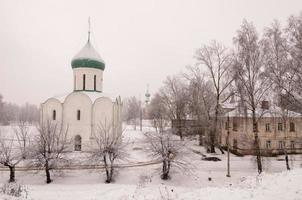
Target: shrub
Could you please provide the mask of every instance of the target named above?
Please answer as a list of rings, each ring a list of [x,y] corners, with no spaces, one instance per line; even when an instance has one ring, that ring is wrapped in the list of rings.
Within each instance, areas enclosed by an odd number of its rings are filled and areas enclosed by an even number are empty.
[[[18,183],[8,183],[4,184],[0,189],[0,192],[6,195],[17,197],[20,197],[24,199],[27,199],[28,195],[28,191],[26,187],[25,186]]]

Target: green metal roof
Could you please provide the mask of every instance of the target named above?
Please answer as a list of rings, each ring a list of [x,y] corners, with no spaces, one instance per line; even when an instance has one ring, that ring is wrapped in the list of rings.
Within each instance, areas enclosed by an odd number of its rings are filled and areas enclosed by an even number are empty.
[[[99,54],[94,48],[91,44],[89,40],[88,41],[86,44],[80,51],[72,60],[71,64],[72,68],[78,68],[82,67],[87,68],[94,68],[104,70],[105,68],[105,63],[102,59]]]

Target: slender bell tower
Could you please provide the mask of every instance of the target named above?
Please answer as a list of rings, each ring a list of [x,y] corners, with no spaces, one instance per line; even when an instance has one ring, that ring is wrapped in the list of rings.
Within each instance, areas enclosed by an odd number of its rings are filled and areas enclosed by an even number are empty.
[[[72,59],[71,64],[73,70],[74,78],[74,91],[103,92],[103,72],[105,68],[105,63],[99,54],[94,48],[91,43],[90,38],[91,33],[90,28],[90,18],[88,21],[88,40],[86,44]]]

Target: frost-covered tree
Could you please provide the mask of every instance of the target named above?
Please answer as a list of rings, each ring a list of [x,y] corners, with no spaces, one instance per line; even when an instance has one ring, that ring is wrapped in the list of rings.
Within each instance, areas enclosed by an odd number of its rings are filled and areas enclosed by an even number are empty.
[[[9,168],[10,171],[10,175],[9,182],[15,182],[15,169],[16,165],[20,163],[22,160],[22,154],[20,150],[17,145],[16,139],[7,134],[4,134],[0,129],[0,164],[4,166]]]
[[[134,126],[135,131],[136,129],[138,119],[140,116],[141,109],[140,102],[135,96],[133,96],[125,100],[124,105],[124,112],[123,112],[125,120],[128,122],[126,123],[130,123],[132,122]]]
[[[92,147],[91,154],[91,160],[95,163],[104,165],[105,170],[106,174],[106,183],[111,183],[113,179],[115,172],[116,167],[115,162],[118,160],[123,160],[127,159],[128,155],[125,149],[128,143],[122,140],[123,130],[120,134],[118,125],[113,123],[107,123],[105,119],[105,122],[103,123],[100,122],[97,127],[93,134],[93,139],[94,143]]]
[[[16,127],[14,127],[14,131],[18,145],[22,154],[23,159],[25,159],[29,153],[30,139],[30,132],[28,123],[24,121],[19,121]]]
[[[281,109],[278,110],[276,106],[275,110],[279,111],[275,114],[281,117],[284,127],[284,136],[285,142],[287,135],[287,122],[289,122],[291,111],[290,112],[291,107],[290,102],[285,103],[281,102],[284,96],[288,96],[293,92],[294,88],[294,74],[291,72],[293,68],[289,52],[289,46],[285,36],[278,21],[274,21],[271,26],[266,28],[262,41],[262,45],[265,53],[264,56],[264,60],[266,68],[265,73],[272,85],[272,88],[276,95],[275,95],[279,102],[274,103],[279,105]],[[284,152],[286,164],[286,168],[289,170],[290,169],[288,160],[288,154],[285,146]]]
[[[164,86],[160,89],[159,94],[161,97],[162,101],[165,106],[167,110],[168,115],[171,121],[173,120],[176,122],[177,136],[178,134],[182,140],[183,138],[183,132],[182,121],[186,119],[188,111],[188,100],[189,100],[187,83],[185,81],[182,76],[178,75],[177,75],[170,77],[169,75],[167,78],[164,82]]]
[[[46,178],[46,182],[47,184],[52,182],[50,171],[56,168],[62,164],[68,164],[68,158],[64,154],[67,150],[70,142],[67,138],[68,126],[64,130],[61,124],[55,123],[51,121],[46,121],[45,123],[41,124],[37,127],[37,135],[35,135],[32,145],[31,152],[31,165],[35,167],[39,167],[45,170]]]
[[[208,73],[207,74],[211,83],[215,97],[215,105],[213,121],[212,127],[210,131],[210,152],[213,153],[215,152],[215,146],[220,146],[219,137],[220,130],[219,132],[218,122],[220,113],[220,104],[226,101],[230,97],[227,93],[229,87],[233,80],[233,76],[231,72],[232,66],[232,55],[226,47],[219,43],[214,41],[209,45],[204,45],[196,51],[195,57],[197,61],[197,65],[201,68],[205,68]]]
[[[156,93],[152,99],[149,106],[149,110],[148,115],[149,113],[149,118],[152,120],[153,126],[156,130],[156,131],[163,132],[168,125],[168,121],[169,119],[167,111],[167,109],[164,104],[162,97],[157,93]]]
[[[252,121],[254,137],[254,145],[256,156],[258,170],[258,174],[262,172],[262,168],[260,146],[260,142],[258,134],[258,126],[257,122],[260,115],[257,111],[257,108],[259,108],[261,103],[264,99],[267,92],[271,86],[267,77],[264,76],[264,57],[263,50],[260,45],[257,32],[253,24],[248,22],[244,19],[243,23],[237,33],[236,37],[234,37],[234,43],[236,48],[235,52],[236,54],[234,66],[235,79],[238,93],[243,102],[247,109],[251,111],[252,115]]]
[[[191,117],[197,121],[198,129],[199,141],[199,145],[205,145],[208,152],[210,152],[211,136],[208,134],[211,129],[213,122],[213,117],[212,113],[214,112],[215,108],[215,104],[212,103],[215,102],[215,95],[213,91],[213,88],[210,82],[206,80],[206,76],[204,72],[201,68],[197,67],[188,67],[188,72],[183,75],[189,81],[188,92],[189,100],[188,104],[189,109],[188,110]]]
[[[169,131],[159,131],[155,132],[151,132],[145,133],[146,138],[146,142],[148,143],[147,151],[151,154],[152,157],[161,161],[162,162],[161,179],[166,180],[170,178],[170,172],[172,167],[182,170],[188,170],[189,168],[187,162],[184,158],[184,150],[183,152],[184,145],[183,141],[177,138]]]

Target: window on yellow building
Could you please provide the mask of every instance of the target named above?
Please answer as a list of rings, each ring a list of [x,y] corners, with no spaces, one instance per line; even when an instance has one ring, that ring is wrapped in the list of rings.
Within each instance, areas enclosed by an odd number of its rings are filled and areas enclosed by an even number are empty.
[[[266,132],[270,132],[271,131],[270,128],[270,123],[266,123],[265,126],[265,128]]]
[[[235,116],[233,119],[233,131],[237,131],[238,129],[238,120]]]
[[[278,123],[278,131],[283,131],[283,124],[282,123]]]
[[[279,141],[279,149],[284,149],[285,145],[285,141]]]
[[[269,149],[271,148],[271,141],[269,140],[267,141],[266,142],[266,148]]]
[[[294,122],[290,122],[290,132],[295,132],[295,123]]]

